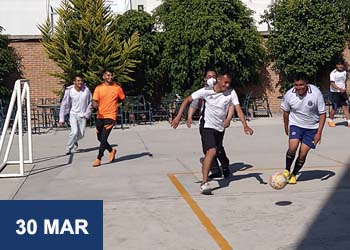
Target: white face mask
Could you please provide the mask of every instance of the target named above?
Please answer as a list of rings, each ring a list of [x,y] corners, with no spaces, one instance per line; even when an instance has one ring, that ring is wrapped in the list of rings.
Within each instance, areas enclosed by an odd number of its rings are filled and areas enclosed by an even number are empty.
[[[216,79],[214,78],[209,78],[209,80],[208,78],[206,82],[209,87],[213,87],[216,83]]]

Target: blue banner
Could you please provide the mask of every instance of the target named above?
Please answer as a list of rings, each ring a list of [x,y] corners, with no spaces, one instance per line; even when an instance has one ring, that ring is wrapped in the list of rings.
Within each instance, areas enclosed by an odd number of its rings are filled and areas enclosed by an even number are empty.
[[[5,200],[0,201],[0,229],[1,249],[8,250],[21,250],[25,249],[46,250],[76,250],[80,249],[89,250],[103,250],[103,200]]]

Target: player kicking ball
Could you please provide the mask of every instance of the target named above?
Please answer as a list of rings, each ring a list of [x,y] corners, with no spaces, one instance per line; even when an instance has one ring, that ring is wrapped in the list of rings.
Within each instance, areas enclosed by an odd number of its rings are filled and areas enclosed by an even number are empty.
[[[290,184],[296,184],[297,182],[296,176],[303,166],[305,162],[308,153],[310,149],[315,149],[317,144],[320,142],[326,118],[326,110],[323,95],[317,87],[308,83],[304,74],[297,74],[294,80],[294,87],[289,90],[284,96],[281,105],[283,112],[284,127],[286,135],[289,135],[289,143],[288,150],[286,154],[286,166],[283,174],[288,180]],[[295,158],[297,149],[299,148],[299,153],[294,165],[293,171],[291,173],[291,166]]]
[[[253,130],[247,125],[244,115],[240,106],[236,92],[232,89],[229,88],[232,80],[232,76],[229,72],[225,72],[218,75],[217,84],[212,88],[203,88],[196,91],[186,98],[181,105],[178,113],[171,123],[171,126],[175,129],[178,127],[182,114],[187,106],[194,100],[199,99],[204,99],[206,104],[205,110],[202,114],[203,121],[200,125],[200,132],[203,150],[206,153],[202,165],[202,182],[200,186],[201,192],[203,194],[211,194],[211,188],[208,181],[208,175],[211,165],[217,154],[217,152],[222,144],[225,127],[228,127],[233,115],[234,108],[244,127],[244,132],[251,135],[253,134]]]

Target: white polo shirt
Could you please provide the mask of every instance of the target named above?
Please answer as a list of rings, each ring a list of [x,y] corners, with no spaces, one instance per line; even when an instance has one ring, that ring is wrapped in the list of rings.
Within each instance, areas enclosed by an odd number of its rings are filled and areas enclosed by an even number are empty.
[[[346,81],[347,74],[345,70],[340,72],[336,69],[335,69],[331,72],[330,77],[330,81],[335,83],[339,88],[345,89],[346,87],[345,83]],[[339,90],[335,89],[330,85],[330,91],[333,92],[340,92]]]
[[[327,112],[326,111],[325,104],[323,96],[320,90],[314,85],[308,84],[308,88],[306,96],[299,96],[296,92],[294,87],[289,90],[284,96],[281,105],[281,109],[287,112],[290,112],[289,117],[289,125],[294,125],[302,128],[313,129],[317,129],[319,122],[319,115]]]
[[[221,132],[224,130],[224,122],[227,116],[229,105],[238,105],[239,101],[236,93],[234,89],[229,89],[224,92],[218,92],[220,93],[215,92],[213,88],[207,87],[198,90],[192,93],[191,97],[195,100],[200,98],[205,100],[205,105],[200,119],[204,121],[203,128],[211,128]]]

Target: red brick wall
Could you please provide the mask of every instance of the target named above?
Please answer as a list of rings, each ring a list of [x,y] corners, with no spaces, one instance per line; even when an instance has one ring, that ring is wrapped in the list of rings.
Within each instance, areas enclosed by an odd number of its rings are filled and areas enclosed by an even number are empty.
[[[60,70],[54,63],[53,61],[49,59],[41,45],[39,40],[35,40],[23,41],[19,40],[17,41],[11,41],[10,45],[16,50],[21,59],[23,77],[30,80],[31,96],[32,102],[39,102],[41,98],[57,98],[55,92],[62,89],[62,85],[59,84],[59,79],[51,76],[49,74]]]

